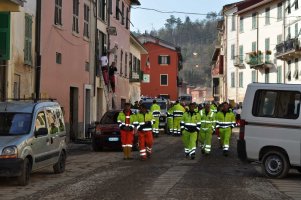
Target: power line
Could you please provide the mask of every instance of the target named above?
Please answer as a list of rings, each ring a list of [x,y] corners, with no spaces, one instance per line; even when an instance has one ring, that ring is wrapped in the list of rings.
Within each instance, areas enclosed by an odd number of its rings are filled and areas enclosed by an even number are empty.
[[[139,9],[153,11],[160,13],[169,14],[181,14],[196,15],[205,16],[210,15],[223,16],[215,13],[214,14],[210,13],[205,14],[203,13],[196,13],[190,12],[174,11],[164,11],[156,9],[151,8],[139,7],[131,7],[134,9]]]

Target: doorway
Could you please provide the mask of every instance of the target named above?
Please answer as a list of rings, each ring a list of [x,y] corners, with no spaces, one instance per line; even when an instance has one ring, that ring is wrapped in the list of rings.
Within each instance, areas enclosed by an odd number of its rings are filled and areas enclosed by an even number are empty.
[[[90,116],[91,110],[91,90],[89,89],[85,89],[85,138],[89,138],[90,136],[88,132],[89,132],[89,129],[91,121],[91,114]]]
[[[73,140],[77,139],[78,127],[78,88],[76,87],[70,87],[70,111],[69,115],[70,131],[70,140],[71,140],[75,141]]]

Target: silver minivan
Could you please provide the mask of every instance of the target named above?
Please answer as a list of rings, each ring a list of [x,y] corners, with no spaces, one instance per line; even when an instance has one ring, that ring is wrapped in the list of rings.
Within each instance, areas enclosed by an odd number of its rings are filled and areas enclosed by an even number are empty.
[[[53,169],[55,173],[61,173],[65,171],[66,153],[66,132],[63,115],[60,105],[56,102],[49,101],[39,102],[33,102],[10,101],[6,102],[0,102],[0,177],[17,177],[18,183],[21,185],[26,185],[29,183],[30,173],[45,167],[53,165]]]
[[[301,172],[301,122],[300,111],[301,85],[293,84],[273,84],[253,83],[248,85],[245,96],[242,109],[240,131],[237,146],[239,159],[259,162],[265,175],[271,178],[282,178],[286,176],[290,168],[294,168]]]

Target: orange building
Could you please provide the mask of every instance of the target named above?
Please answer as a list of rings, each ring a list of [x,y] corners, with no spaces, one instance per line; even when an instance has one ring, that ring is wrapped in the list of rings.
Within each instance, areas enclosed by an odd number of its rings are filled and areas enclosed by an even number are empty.
[[[141,95],[151,97],[156,97],[161,96],[166,97],[173,101],[178,100],[178,72],[182,67],[182,59],[181,55],[180,48],[170,43],[149,35],[143,35],[139,37],[140,41],[148,51],[148,54],[141,54],[141,68],[143,72],[143,80],[141,84]]]

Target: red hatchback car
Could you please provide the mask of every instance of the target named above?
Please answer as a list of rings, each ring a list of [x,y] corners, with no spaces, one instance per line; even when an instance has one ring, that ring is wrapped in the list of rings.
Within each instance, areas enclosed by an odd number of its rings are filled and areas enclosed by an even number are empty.
[[[94,151],[99,151],[105,149],[115,149],[122,150],[120,131],[117,121],[117,119],[118,115],[121,110],[112,110],[105,113],[100,121],[100,123],[96,124],[96,129],[95,133],[92,133],[92,147]],[[133,145],[133,150],[137,150],[138,148],[138,139],[136,135],[135,134]]]

